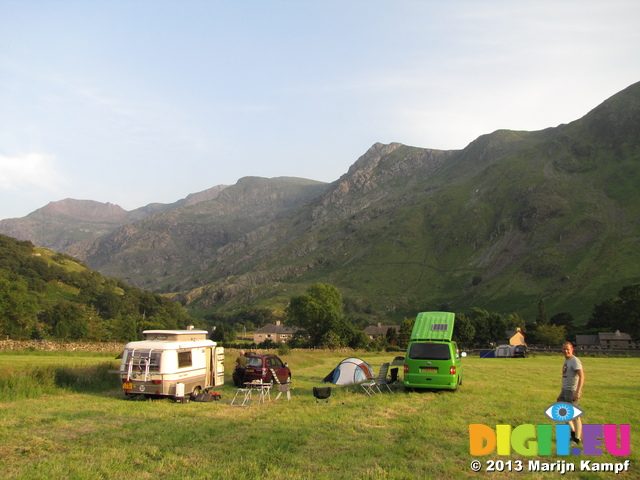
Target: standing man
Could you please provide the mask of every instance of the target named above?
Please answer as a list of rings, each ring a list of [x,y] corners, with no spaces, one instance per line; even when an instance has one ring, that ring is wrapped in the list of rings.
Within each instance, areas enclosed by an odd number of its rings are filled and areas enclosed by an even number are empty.
[[[562,389],[560,394],[557,399],[557,402],[563,402],[578,407],[580,406],[580,401],[585,380],[585,376],[581,362],[574,354],[574,345],[570,342],[565,342],[562,347],[565,360],[562,371]],[[568,422],[572,430],[571,438],[574,443],[580,444],[582,435],[582,421],[580,416]]]
[[[241,387],[243,386],[244,379],[244,375],[247,365],[248,360],[243,349],[238,352],[239,355],[236,360],[234,376],[235,378],[236,386]]]

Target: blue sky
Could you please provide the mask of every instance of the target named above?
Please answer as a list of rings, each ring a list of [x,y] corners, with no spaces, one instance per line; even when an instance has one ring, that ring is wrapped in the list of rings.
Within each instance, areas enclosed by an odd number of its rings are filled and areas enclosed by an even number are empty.
[[[168,203],[219,184],[233,184],[243,176],[295,176],[330,182],[338,179],[374,142],[396,142],[428,148],[461,149],[480,135],[499,129],[536,130],[576,120],[613,94],[640,80],[640,3],[636,0],[436,1],[331,1],[241,1],[0,0],[0,219],[24,216],[49,202],[71,197],[115,203],[129,210],[154,202]]]

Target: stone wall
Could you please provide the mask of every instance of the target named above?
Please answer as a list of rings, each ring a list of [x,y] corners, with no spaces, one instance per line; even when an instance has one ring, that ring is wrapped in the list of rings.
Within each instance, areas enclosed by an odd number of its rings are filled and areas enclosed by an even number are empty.
[[[28,341],[0,340],[0,351],[5,350],[17,351],[22,350],[62,351],[78,351],[112,353],[115,355],[122,353],[125,343],[90,343],[69,343],[54,341]]]

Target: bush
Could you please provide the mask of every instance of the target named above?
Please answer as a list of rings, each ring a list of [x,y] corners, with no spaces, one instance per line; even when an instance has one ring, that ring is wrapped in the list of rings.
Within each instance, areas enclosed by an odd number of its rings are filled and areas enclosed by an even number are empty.
[[[285,356],[290,354],[291,349],[289,345],[285,343],[280,343],[278,346],[278,355],[281,356]]]

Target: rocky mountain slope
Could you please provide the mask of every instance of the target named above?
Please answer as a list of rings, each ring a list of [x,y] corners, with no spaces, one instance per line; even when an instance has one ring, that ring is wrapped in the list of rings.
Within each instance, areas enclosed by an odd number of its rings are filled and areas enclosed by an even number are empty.
[[[81,256],[88,243],[124,225],[132,223],[157,213],[214,199],[228,186],[220,185],[188,196],[171,204],[154,203],[131,211],[126,211],[117,205],[89,200],[68,199],[52,202],[24,217],[0,220],[0,233],[22,240],[29,240],[33,243],[59,252],[68,253],[76,252]]]
[[[61,250],[85,260],[90,267],[155,291],[176,292],[184,303],[195,309],[232,309],[258,303],[280,309],[292,295],[303,291],[313,281],[329,282],[338,286],[353,309],[369,316],[414,316],[416,311],[444,307],[459,311],[477,306],[501,312],[534,316],[538,300],[544,299],[550,314],[566,311],[583,320],[595,303],[616,294],[621,286],[639,281],[640,195],[637,190],[640,178],[640,84],[634,84],[573,123],[535,132],[500,130],[479,138],[460,151],[440,151],[395,144],[372,146],[342,177],[329,185],[296,179],[243,179],[214,197],[190,206],[178,206],[125,224],[114,205],[99,217],[104,233],[77,242],[80,223],[59,224],[78,235]],[[34,233],[46,222],[33,222]],[[63,245],[65,234],[55,240]]]
[[[76,251],[70,249],[69,253],[82,259],[89,265],[107,275],[122,278],[135,285],[163,291],[183,289],[194,284],[189,281],[208,264],[218,250],[228,244],[239,240],[262,226],[269,225],[286,216],[291,210],[322,193],[328,188],[327,184],[311,180],[284,177],[271,179],[248,177],[239,180],[237,184],[224,189],[216,198],[177,208],[150,216],[144,219],[118,228]]]

